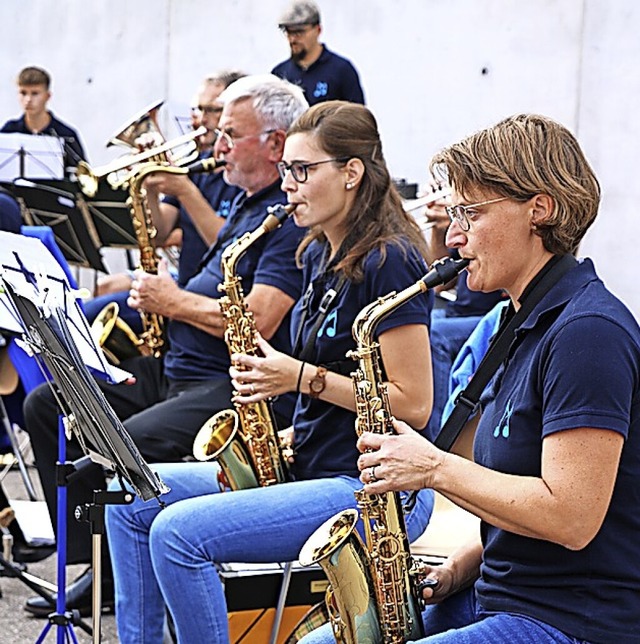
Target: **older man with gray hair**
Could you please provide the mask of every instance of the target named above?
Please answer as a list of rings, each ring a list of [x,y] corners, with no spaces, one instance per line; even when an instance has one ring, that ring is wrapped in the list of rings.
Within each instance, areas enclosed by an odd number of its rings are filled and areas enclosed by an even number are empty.
[[[205,254],[200,269],[181,289],[164,268],[156,276],[137,270],[129,298],[130,306],[161,315],[168,321],[169,350],[162,358],[138,357],[124,361],[121,366],[135,376],[135,384],[99,384],[140,451],[149,462],[177,462],[192,454],[194,438],[200,428],[214,413],[231,407],[232,389],[228,372],[230,365],[229,350],[223,338],[224,322],[219,303],[219,286],[223,281],[221,258],[223,251],[240,236],[259,227],[271,205],[286,203],[276,164],[281,160],[287,127],[308,107],[300,88],[272,75],[243,77],[230,85],[218,98],[224,104],[213,154],[226,160],[225,181],[242,188],[218,237]],[[295,251],[305,232],[289,220],[247,250],[236,266],[248,304],[260,334],[285,352],[290,352],[289,317],[291,306],[301,296],[302,276],[295,262]],[[55,513],[55,462],[59,408],[47,384],[30,393],[25,403],[25,416],[50,512]],[[90,531],[73,520],[73,508],[91,502],[92,490],[106,488],[103,469],[92,466],[68,484],[69,563],[90,560]],[[90,609],[90,576],[84,574],[67,595],[67,608]],[[295,397],[281,396],[273,407],[280,428],[289,426]],[[67,456],[71,461],[82,456],[81,448],[73,440],[67,446]],[[41,616],[34,608],[35,598],[27,609]],[[111,581],[107,564],[105,578]],[[104,598],[111,589],[105,588]]]

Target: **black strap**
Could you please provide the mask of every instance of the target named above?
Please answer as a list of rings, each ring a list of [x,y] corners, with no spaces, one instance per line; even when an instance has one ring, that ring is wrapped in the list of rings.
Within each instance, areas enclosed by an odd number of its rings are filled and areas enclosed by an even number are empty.
[[[552,286],[557,283],[562,275],[575,266],[577,262],[571,254],[558,257],[554,257],[542,270],[525,292],[525,297],[521,298],[521,307],[515,315],[504,320],[488,350],[467,386],[458,396],[451,414],[440,431],[434,442],[435,446],[445,451],[450,450],[471,415],[477,408],[479,399],[486,386],[501,364],[506,358],[517,328],[521,325]]]
[[[310,361],[317,334],[337,297],[342,291],[347,281],[346,276],[342,272],[335,287],[328,289],[322,298],[319,308],[319,314],[313,326],[305,344],[301,351],[298,353],[302,332],[308,309],[308,301],[312,294],[313,284],[311,283],[304,296],[302,317],[297,331],[293,354],[299,359],[306,363]]]

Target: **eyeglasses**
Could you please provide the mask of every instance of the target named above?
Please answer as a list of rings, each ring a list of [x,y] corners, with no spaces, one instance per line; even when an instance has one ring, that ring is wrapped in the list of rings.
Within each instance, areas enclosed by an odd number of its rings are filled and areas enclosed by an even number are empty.
[[[500,202],[508,199],[508,197],[503,197],[468,205],[445,206],[445,209],[452,223],[457,222],[463,232],[466,232],[470,230],[471,224],[470,219],[473,220],[476,213],[474,212],[477,208],[491,204]]]
[[[221,138],[225,143],[229,150],[233,149],[236,143],[241,140],[251,138],[258,137],[272,133],[276,131],[276,129],[270,129],[259,133],[247,135],[239,136],[234,135],[226,131],[215,128],[213,131],[216,136],[216,144]]]
[[[215,106],[207,105],[203,106],[199,105],[191,108],[192,112],[205,114],[209,115],[218,114],[222,113],[223,107],[219,106]]]
[[[308,163],[298,161],[288,164],[284,162],[280,162],[276,165],[281,178],[284,180],[287,171],[291,172],[293,179],[298,183],[305,183],[308,179],[308,169],[319,165],[331,162],[346,162],[350,157],[342,157],[340,158],[334,158]]]

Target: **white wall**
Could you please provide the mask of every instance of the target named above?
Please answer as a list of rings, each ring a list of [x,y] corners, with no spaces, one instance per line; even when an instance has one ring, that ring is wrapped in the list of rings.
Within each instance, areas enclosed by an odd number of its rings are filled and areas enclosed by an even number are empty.
[[[378,118],[389,163],[395,176],[423,183],[429,158],[439,148],[517,111],[542,112],[564,123],[577,134],[603,185],[602,212],[586,239],[581,252],[594,257],[603,280],[640,316],[640,294],[634,279],[638,264],[633,247],[640,231],[634,205],[640,201],[640,189],[632,173],[640,136],[635,110],[640,94],[640,3],[633,0],[318,0],[323,16],[324,38],[329,47],[351,59],[359,70],[368,104]],[[103,145],[120,124],[153,100],[167,99],[163,120],[169,135],[173,134],[170,113],[183,113],[201,77],[216,69],[234,67],[253,73],[265,72],[288,55],[287,42],[275,26],[284,0],[3,0],[0,34],[4,55],[0,57],[0,119],[19,114],[14,83],[17,70],[30,63],[46,67],[54,77],[52,109],[80,131],[92,162],[99,165],[115,155]]]

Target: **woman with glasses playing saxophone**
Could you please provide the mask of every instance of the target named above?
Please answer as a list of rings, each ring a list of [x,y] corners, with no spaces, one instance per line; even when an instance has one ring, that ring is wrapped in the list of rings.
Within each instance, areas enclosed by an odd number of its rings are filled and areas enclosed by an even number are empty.
[[[480,400],[478,415],[462,431],[474,435],[473,460],[443,451],[396,421],[397,436],[363,434],[359,441],[361,478],[369,495],[430,486],[481,519],[479,535],[450,555],[445,563],[427,572],[436,585],[422,591],[428,606],[423,615],[426,638],[415,638],[415,643],[460,644],[510,644],[514,642],[628,644],[639,642],[640,586],[640,373],[640,330],[631,312],[604,287],[590,259],[575,260],[573,254],[598,213],[600,184],[573,135],[561,125],[543,116],[525,114],[511,117],[445,149],[432,160],[432,168],[444,167],[454,189],[446,244],[468,260],[468,285],[478,291],[506,290],[511,300],[502,328],[508,351]],[[312,636],[302,641],[325,644],[332,640]]]
[[[290,482],[176,501],[158,514],[151,525],[148,546],[157,580],[176,625],[179,642],[228,643],[229,637],[224,592],[214,564],[229,562],[276,562],[296,560],[303,544],[319,525],[344,508],[356,506],[354,492],[362,486],[358,478],[353,385],[348,374],[356,364],[345,358],[347,351],[356,347],[350,331],[357,312],[374,299],[412,284],[426,272],[424,241],[418,228],[404,211],[385,164],[375,119],[365,106],[342,102],[324,102],[306,111],[289,129],[279,170],[288,201],[296,206],[293,216],[296,224],[311,230],[297,251],[308,292],[294,308],[291,337],[297,339],[295,357],[278,352],[262,339],[258,341],[264,357],[233,355],[230,373],[241,404],[298,391]],[[378,336],[385,365],[391,407],[395,415],[418,427],[426,426],[431,407],[431,374],[428,327],[432,299],[425,293],[382,322]],[[410,540],[422,534],[432,511],[432,494],[423,491],[406,522]]]

